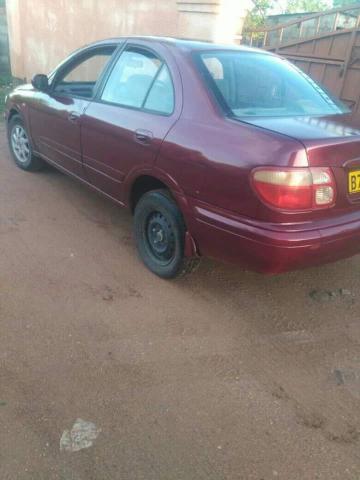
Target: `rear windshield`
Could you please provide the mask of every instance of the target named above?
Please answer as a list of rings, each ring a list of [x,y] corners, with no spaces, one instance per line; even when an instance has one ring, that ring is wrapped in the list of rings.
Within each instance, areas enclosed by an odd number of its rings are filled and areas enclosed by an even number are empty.
[[[257,116],[278,116],[329,115],[349,112],[348,108],[294,65],[287,61],[275,56],[261,53],[262,52],[231,51],[215,51],[197,54],[200,65],[207,75],[209,86],[225,105],[228,110],[236,117]]]

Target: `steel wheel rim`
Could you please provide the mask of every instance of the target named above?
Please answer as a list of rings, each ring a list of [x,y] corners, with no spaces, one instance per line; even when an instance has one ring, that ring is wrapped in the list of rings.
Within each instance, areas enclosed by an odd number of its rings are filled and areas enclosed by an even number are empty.
[[[13,152],[18,162],[24,164],[28,162],[30,158],[30,146],[28,137],[25,128],[22,126],[17,124],[13,128],[11,132],[11,144]]]
[[[170,263],[174,257],[175,251],[176,250],[174,233],[171,225],[165,216],[159,212],[153,212],[148,216],[145,234],[147,246],[152,256],[158,261],[164,264]]]

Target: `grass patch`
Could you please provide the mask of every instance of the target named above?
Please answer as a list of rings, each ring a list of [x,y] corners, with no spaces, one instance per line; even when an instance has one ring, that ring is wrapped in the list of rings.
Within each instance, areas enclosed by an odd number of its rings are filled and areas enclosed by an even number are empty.
[[[0,118],[1,122],[4,118],[3,119],[3,115],[5,108],[5,100],[8,93],[12,90],[13,86],[7,85],[8,86],[2,85],[0,85]]]
[[[15,79],[10,76],[6,75],[0,75],[0,121],[3,121],[4,118],[3,115],[5,108],[5,100],[8,93],[14,88],[21,83],[19,80]]]

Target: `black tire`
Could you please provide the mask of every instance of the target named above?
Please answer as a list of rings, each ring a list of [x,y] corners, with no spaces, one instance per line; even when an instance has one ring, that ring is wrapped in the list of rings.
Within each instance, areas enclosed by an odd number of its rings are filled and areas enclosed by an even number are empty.
[[[30,136],[20,115],[13,115],[8,124],[8,141],[11,154],[14,161],[18,167],[26,171],[39,171],[44,167],[45,163],[43,160],[33,154],[33,150]]]
[[[181,213],[176,203],[168,191],[164,189],[151,191],[143,195],[137,204],[135,209],[134,220],[134,228],[136,245],[140,256],[145,265],[154,273],[162,278],[169,279],[181,276],[194,270],[199,262],[199,257],[188,258],[184,256],[184,250],[186,227]]]

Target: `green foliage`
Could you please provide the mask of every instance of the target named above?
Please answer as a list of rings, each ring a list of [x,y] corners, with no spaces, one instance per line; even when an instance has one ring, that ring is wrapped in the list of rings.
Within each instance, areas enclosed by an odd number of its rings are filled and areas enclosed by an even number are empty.
[[[249,30],[260,28],[264,26],[265,24],[266,17],[269,11],[274,5],[274,0],[253,0],[254,8],[250,11],[245,20],[244,29]]]
[[[333,8],[337,8],[344,7],[349,5],[358,4],[359,2],[359,0],[333,0]]]
[[[11,75],[7,74],[0,74],[0,86],[6,86],[12,83],[13,79],[12,79]]]
[[[324,0],[288,0],[287,5],[285,12],[288,13],[316,12],[325,10],[331,8],[330,4]]]
[[[288,0],[284,9],[283,4],[277,0],[252,0],[254,5],[253,9],[248,14],[245,21],[244,30],[250,30],[264,27],[267,15],[273,10],[279,11],[279,8],[284,13],[313,12],[322,11],[332,7],[330,0]],[[332,0],[335,2],[343,2],[360,1],[360,0]]]
[[[245,20],[244,31],[248,30],[259,29],[265,26],[266,18],[272,11],[281,9],[282,13],[300,13],[324,11],[328,9],[341,7],[354,4],[358,4],[360,0],[288,0],[284,9],[283,3],[278,0],[252,0],[254,5],[253,9],[250,11]]]
[[[3,119],[3,115],[5,108],[5,103],[6,95],[20,82],[18,82],[10,76],[6,75],[0,75],[0,123]]]
[[[5,108],[5,103],[6,95],[11,91],[11,87],[7,86],[0,86],[0,122],[3,121],[3,115]]]

